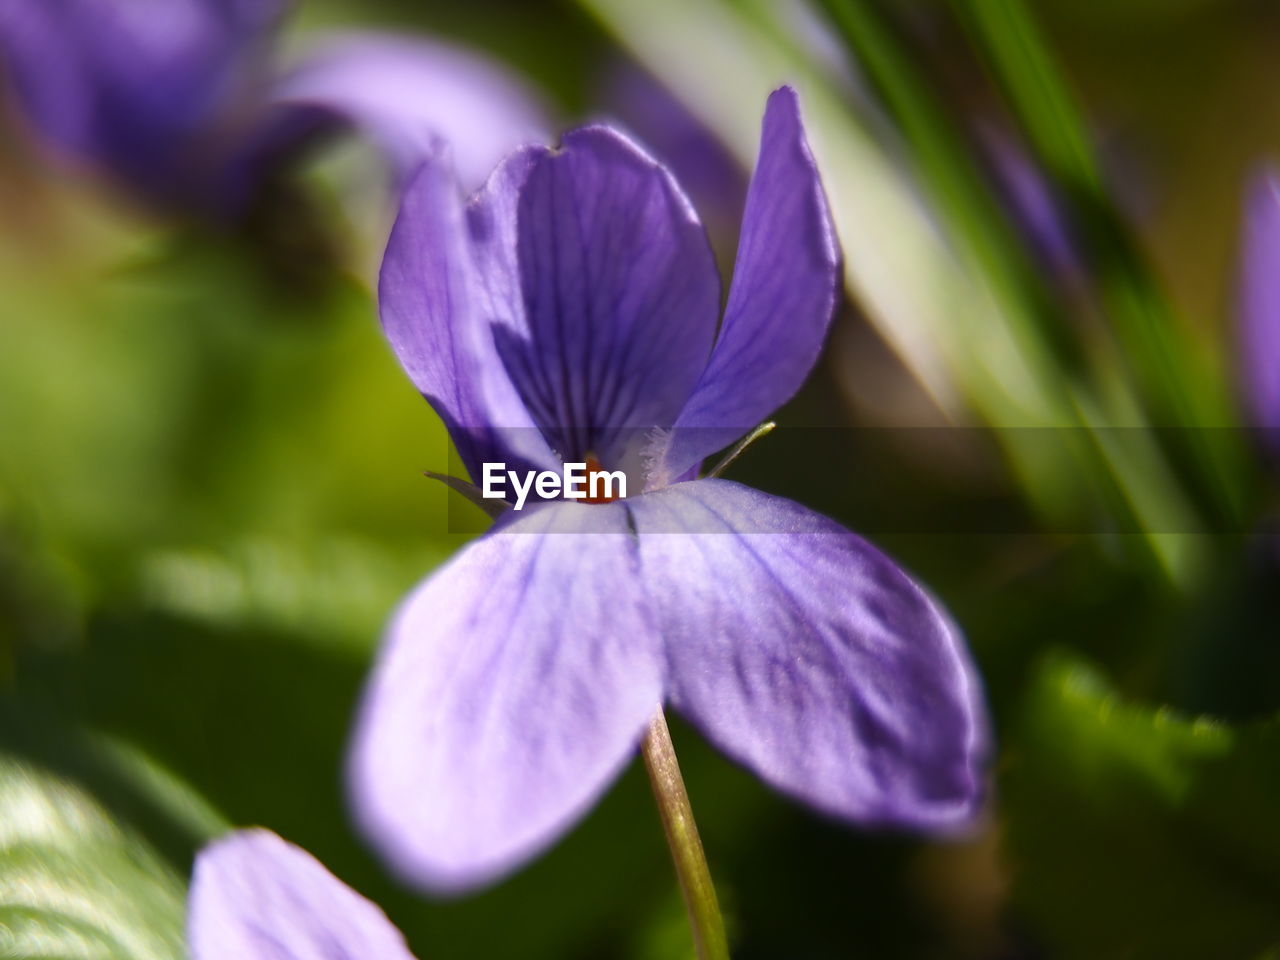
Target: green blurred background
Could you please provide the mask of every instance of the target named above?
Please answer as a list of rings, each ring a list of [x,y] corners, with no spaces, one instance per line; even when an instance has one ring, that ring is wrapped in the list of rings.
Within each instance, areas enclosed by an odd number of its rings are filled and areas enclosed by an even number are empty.
[[[812,382],[777,418],[783,427],[735,464],[732,478],[800,500],[872,535],[950,606],[981,664],[999,740],[990,817],[973,835],[947,841],[867,834],[823,821],[769,792],[677,724],[674,734],[739,958],[1248,958],[1280,955],[1280,545],[1266,531],[1276,492],[1237,412],[1232,313],[1242,194],[1249,173],[1280,150],[1280,7],[1262,0],[1176,0],[773,3],[755,0],[416,3],[304,0],[287,39],[302,48],[313,29],[379,25],[458,39],[501,58],[539,87],[564,126],[625,111],[609,94],[620,62],[643,66],[748,165],[766,90],[797,82],[846,249],[850,298]],[[0,955],[147,958],[179,955],[184,884],[195,848],[230,825],[262,824],[310,850],[339,876],[382,905],[421,958],[682,958],[691,955],[684,915],[642,773],[633,768],[567,841],[498,888],[458,902],[431,902],[397,885],[356,839],[343,806],[341,762],[352,709],[387,614],[405,591],[467,540],[466,506],[421,473],[449,468],[448,438],[380,339],[370,282],[387,219],[365,155],[347,143],[319,152],[296,172],[290,215],[252,232],[157,221],[107,185],[55,172],[8,124],[0,163],[0,721]],[[990,130],[1051,196],[1071,249],[1065,260],[1041,256],[992,159]]]

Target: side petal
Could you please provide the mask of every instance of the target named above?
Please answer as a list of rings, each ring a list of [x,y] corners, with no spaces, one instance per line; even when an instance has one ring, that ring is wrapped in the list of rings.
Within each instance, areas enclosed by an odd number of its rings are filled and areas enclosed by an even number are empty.
[[[636,580],[635,540],[621,505],[543,505],[476,542],[414,592],[396,615],[363,703],[348,771],[357,818],[374,845],[406,879],[434,891],[457,892],[497,879],[548,845],[587,809],[629,760],[662,696],[662,648]]]
[[[264,829],[238,831],[207,846],[197,857],[189,899],[188,942],[192,960],[344,960],[413,960],[402,937],[378,907],[343,884],[310,854]]]
[[[678,420],[667,457],[667,476],[675,477],[763,421],[798,390],[819,356],[837,301],[840,271],[840,252],[824,191],[804,134],[797,97],[793,89],[784,86],[771,94],[765,111],[759,156],[748,193],[735,268],[723,323],[711,359]]]
[[[1240,359],[1244,397],[1252,422],[1267,433],[1268,444],[1280,452],[1280,176],[1268,170],[1254,181],[1248,194],[1243,252],[1240,315]]]
[[[328,38],[280,80],[272,98],[276,106],[323,114],[357,129],[379,146],[403,184],[442,138],[449,143],[459,175],[467,189],[476,189],[507,154],[521,144],[546,141],[548,128],[545,108],[527,86],[493,60],[461,47],[391,34],[353,33]]]
[[[672,426],[709,356],[719,304],[719,283],[708,239],[693,209],[664,168],[616,131],[597,125],[565,135],[560,150],[539,156],[521,192],[518,214],[518,257],[525,315],[495,329],[504,363],[534,418],[563,459],[580,462],[593,452],[608,469],[618,468],[640,430]]]
[[[495,346],[490,323],[492,312],[518,310],[519,291],[514,258],[515,208],[518,192],[536,153],[528,149],[512,156],[493,176],[469,209],[464,206],[449,165],[439,155],[427,159],[406,191],[383,260],[379,282],[379,309],[384,332],[410,379],[445,422],[472,479],[480,478],[480,464],[488,461],[553,468],[557,463],[506,373]]]
[[[642,576],[655,601],[667,645],[671,702],[719,747],[775,787],[826,813],[863,823],[942,828],[965,823],[980,802],[986,726],[976,677],[949,619],[888,557],[840,526],[793,503],[726,481],[701,479],[627,501],[639,535]]]

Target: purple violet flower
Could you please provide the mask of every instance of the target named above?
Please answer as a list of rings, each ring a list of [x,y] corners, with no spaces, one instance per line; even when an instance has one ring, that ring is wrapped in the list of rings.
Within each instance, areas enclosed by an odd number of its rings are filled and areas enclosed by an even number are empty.
[[[282,69],[273,58],[276,31],[289,0],[7,0],[0,8],[0,67],[23,116],[42,140],[61,154],[107,172],[159,205],[199,209],[224,215],[238,211],[272,161],[317,130],[350,125],[365,134],[389,156],[398,173],[406,176],[439,136],[453,141],[466,171],[474,170],[475,182],[515,144],[542,137],[543,110],[511,75],[486,59],[457,48],[390,35],[362,34],[334,38],[294,68]]]
[[[1246,202],[1242,263],[1239,340],[1241,349],[1240,362],[1244,384],[1245,401],[1251,422],[1263,432],[1266,445],[1280,454],[1280,179],[1274,171],[1267,170],[1256,177],[1249,190]]]
[[[973,818],[982,793],[986,727],[977,681],[955,627],[925,592],[870,543],[796,504],[720,479],[694,479],[701,460],[740,437],[795,393],[818,357],[837,299],[840,258],[826,200],[804,136],[796,94],[784,86],[769,98],[733,279],[722,320],[718,277],[701,223],[667,171],[617,132],[597,125],[566,134],[559,149],[527,148],[509,157],[466,205],[442,162],[427,162],[407,192],[384,259],[379,296],[385,333],[412,381],[444,419],[473,478],[487,461],[557,470],[563,461],[596,461],[637,481],[638,495],[605,503],[550,501],[513,511],[410,594],[391,624],[356,727],[349,773],[355,810],[365,832],[404,877],[432,889],[455,892],[493,880],[542,850],[582,814],[631,759],[660,703],[669,703],[726,753],[774,787],[827,814],[864,824],[949,830]]]
[[[401,935],[378,907],[343,884],[310,854],[264,829],[237,831],[207,846],[197,857],[188,904],[188,947],[193,960],[414,960]]]

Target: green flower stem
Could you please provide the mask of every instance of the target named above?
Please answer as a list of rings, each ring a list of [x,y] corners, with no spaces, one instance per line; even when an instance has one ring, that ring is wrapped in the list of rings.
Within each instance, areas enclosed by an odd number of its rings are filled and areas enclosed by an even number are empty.
[[[728,960],[729,954],[726,933],[716,894],[664,714],[659,708],[652,721],[641,748],[652,789],[689,916],[698,960]]]

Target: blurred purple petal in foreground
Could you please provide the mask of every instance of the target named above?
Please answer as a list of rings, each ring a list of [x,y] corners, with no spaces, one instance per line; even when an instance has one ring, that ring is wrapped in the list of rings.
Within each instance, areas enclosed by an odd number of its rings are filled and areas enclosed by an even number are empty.
[[[632,757],[660,703],[669,702],[723,750],[771,785],[827,814],[866,824],[951,829],[970,822],[982,801],[986,726],[977,679],[950,620],[912,579],[869,543],[798,505],[719,479],[692,480],[702,459],[736,440],[796,393],[819,354],[839,295],[840,252],[793,90],[783,87],[769,98],[727,306],[721,318],[718,277],[701,223],[667,169],[605,125],[570,132],[557,151],[531,147],[510,157],[467,207],[439,163],[428,160],[407,193],[384,260],[379,299],[385,331],[409,377],[444,419],[472,476],[490,462],[546,468],[581,461],[626,474],[630,496],[585,503],[551,499],[502,516],[494,529],[417,588],[395,616],[364,699],[350,765],[352,797],[363,829],[403,876],[433,890],[460,891],[497,879],[548,845],[584,812]]]
[[[196,860],[188,905],[188,947],[193,960],[413,960],[402,937],[378,907],[343,884],[309,854],[268,831],[259,829],[234,832],[203,849]]]

